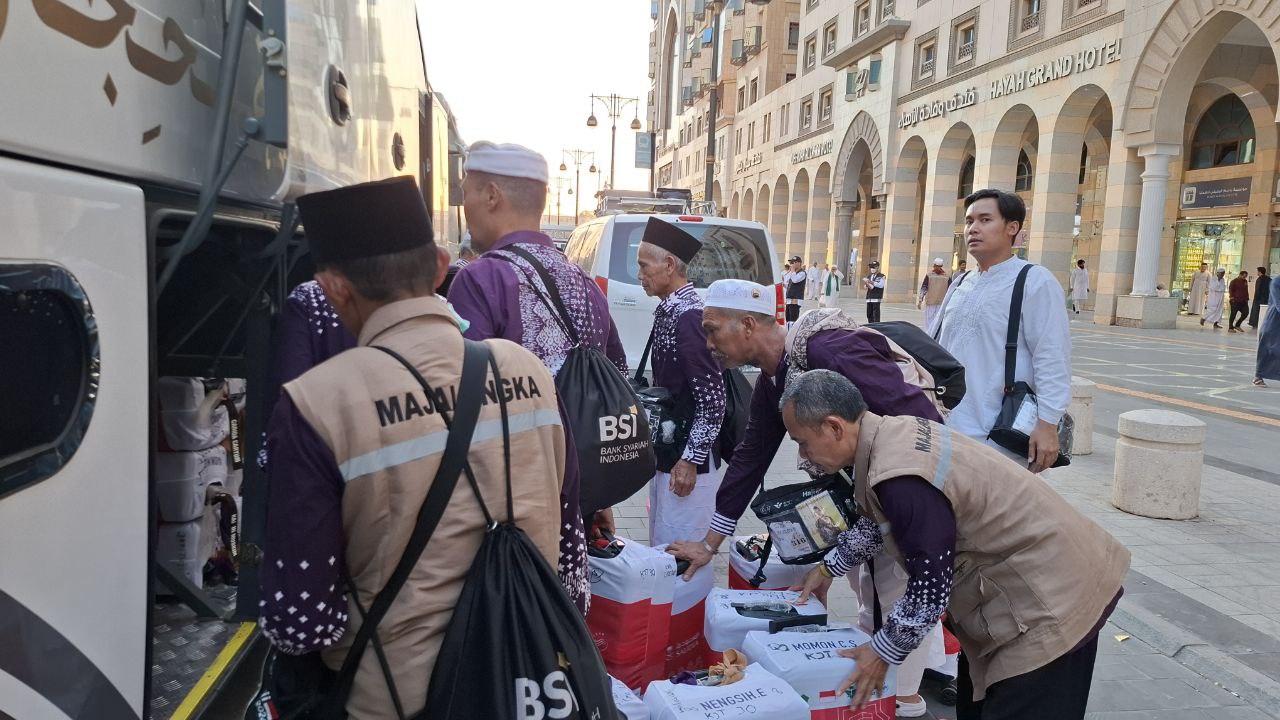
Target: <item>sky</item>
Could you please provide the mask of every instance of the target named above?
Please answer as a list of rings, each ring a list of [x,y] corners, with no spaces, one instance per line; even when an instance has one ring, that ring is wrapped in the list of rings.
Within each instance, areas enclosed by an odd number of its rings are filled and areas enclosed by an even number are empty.
[[[639,116],[644,132],[648,130],[646,119],[648,40],[652,25],[649,0],[558,0],[548,3],[513,0],[417,0],[429,81],[435,91],[444,95],[456,117],[458,130],[467,143],[482,140],[520,143],[540,152],[548,159],[553,194],[558,174],[567,178],[561,199],[565,223],[571,222],[575,198],[566,192],[574,183],[574,163],[561,151],[575,149],[593,151],[596,167],[607,177],[610,163],[610,122],[603,102],[591,103],[591,94],[638,98],[618,120],[615,188],[648,189],[650,171],[635,169],[633,118]],[[608,179],[587,173],[590,158],[581,166],[582,210],[594,208],[597,183]],[[593,110],[600,125],[593,129],[585,124]],[[569,167],[567,173],[557,170],[562,161]],[[550,202],[553,217],[555,197]]]

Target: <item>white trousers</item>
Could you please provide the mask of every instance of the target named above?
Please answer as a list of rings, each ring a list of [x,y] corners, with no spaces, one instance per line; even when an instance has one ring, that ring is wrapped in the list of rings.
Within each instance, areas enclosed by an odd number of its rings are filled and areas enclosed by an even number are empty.
[[[924,320],[923,329],[927,332],[932,325],[934,319],[940,310],[942,306],[941,304],[935,305],[924,304]]]
[[[940,623],[936,623],[917,649],[911,652],[897,668],[897,696],[902,697],[917,695],[925,668],[931,667],[944,658],[930,658],[934,646],[942,650],[944,641]],[[875,588],[878,592],[882,618],[887,617],[893,605],[906,591],[908,576],[905,570],[891,557],[881,551],[873,560],[876,569],[875,578]],[[872,580],[867,564],[859,566],[858,576],[848,575],[850,585],[858,596],[860,604],[859,623],[865,632],[872,633],[874,626],[874,602]]]
[[[721,478],[719,470],[715,469],[708,473],[698,474],[693,491],[686,497],[677,497],[670,489],[670,473],[657,472],[650,484],[649,519],[649,541],[651,546],[667,544],[678,541],[695,540],[699,541],[705,538],[715,511],[715,501]]]

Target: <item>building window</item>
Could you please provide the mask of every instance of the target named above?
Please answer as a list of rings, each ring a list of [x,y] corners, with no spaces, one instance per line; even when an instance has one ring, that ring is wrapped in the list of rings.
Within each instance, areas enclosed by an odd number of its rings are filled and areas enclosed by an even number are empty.
[[[735,130],[735,150],[741,150],[743,146],[742,143],[742,129]]]
[[[974,157],[971,156],[966,159],[961,168],[959,185],[957,197],[958,200],[963,200],[973,193],[975,169],[976,162]]]
[[[804,65],[806,72],[815,68],[817,59],[817,40],[816,36],[811,36],[805,41],[804,61]]]
[[[1042,19],[1041,4],[1041,0],[1020,0],[1020,8],[1019,19],[1020,32],[1031,32],[1039,28]]]
[[[1064,0],[1063,25],[1064,30],[1072,28],[1100,17],[1105,13],[1106,0]]]
[[[1031,162],[1025,151],[1021,151],[1018,158],[1014,192],[1025,192],[1031,190],[1034,180],[1034,170]]]
[[[930,77],[934,74],[936,64],[937,46],[936,42],[930,42],[921,46],[920,51],[919,77],[922,79]]]
[[[790,104],[788,103],[781,106],[779,113],[780,120],[779,127],[779,137],[786,137],[787,132],[789,117]]]
[[[812,100],[806,100],[802,102],[800,110],[800,130],[803,132],[811,128],[813,120],[813,104]]]
[[[819,0],[807,0],[807,11],[811,11],[816,8],[817,8],[819,4]]]
[[[75,278],[62,268],[44,264],[0,265],[4,283],[0,287],[0,335],[5,341],[0,353],[4,373],[0,374],[0,386],[4,399],[0,407],[0,497],[46,479],[68,464],[79,448],[94,411],[100,360],[97,324],[85,293]]]
[[[748,139],[748,150],[754,148],[755,142],[755,129],[756,125],[754,121],[748,124],[748,133],[747,131]]]
[[[765,114],[762,121],[762,142],[767,143],[771,140],[771,114]]]
[[[784,74],[784,84],[788,83],[796,79],[796,73],[789,72]]]
[[[833,20],[824,27],[823,36],[823,58],[827,57],[835,53],[837,41],[837,21]]]
[[[881,0],[881,21],[890,19],[895,16],[895,0]]]
[[[758,91],[758,78],[752,78],[750,82],[750,103],[753,104],[759,99]]]
[[[1228,94],[1214,103],[1202,116],[1193,134],[1190,169],[1200,169],[1250,163],[1254,160],[1256,142],[1254,125],[1247,108],[1236,94]]]
[[[819,97],[819,122],[826,122],[830,121],[832,116],[833,94],[833,90],[829,88],[822,91]]]
[[[855,35],[860,36],[869,31],[871,22],[871,5],[869,1],[857,6],[856,14],[857,22]]]
[[[956,64],[964,62],[973,58],[976,36],[976,22],[970,21],[957,28],[956,37]]]
[[[738,88],[737,94],[737,106],[738,110],[741,110],[747,106],[745,101],[746,95],[746,86]]]
[[[788,31],[787,50],[792,51],[798,50],[800,35],[800,24],[797,22],[791,22],[788,26]]]

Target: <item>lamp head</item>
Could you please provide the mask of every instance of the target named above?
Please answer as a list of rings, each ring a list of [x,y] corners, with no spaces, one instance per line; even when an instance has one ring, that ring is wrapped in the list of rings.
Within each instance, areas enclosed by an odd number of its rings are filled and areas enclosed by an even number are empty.
[[[596,127],[598,125],[597,118],[592,113],[587,120],[587,127],[592,128]]]
[[[636,131],[641,130],[641,124],[637,116],[630,125],[631,129]]]
[[[592,164],[589,169],[590,174],[591,173],[596,173],[597,169],[595,165],[593,164]]]
[[[565,163],[562,162],[559,167],[560,172],[561,171],[567,171],[567,167]]]

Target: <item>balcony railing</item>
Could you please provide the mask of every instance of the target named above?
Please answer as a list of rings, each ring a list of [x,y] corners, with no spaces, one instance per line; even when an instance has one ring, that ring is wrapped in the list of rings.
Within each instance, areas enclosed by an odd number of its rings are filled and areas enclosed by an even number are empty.
[[[743,39],[733,39],[731,47],[731,64],[738,66],[745,65],[747,58]]]
[[[693,13],[694,18],[699,21],[705,20],[706,16],[706,0],[694,0]]]
[[[651,31],[649,38],[649,47],[656,47],[656,31]]]
[[[932,75],[935,68],[935,58],[929,58],[922,61],[920,65],[920,76],[925,77]]]
[[[705,89],[704,88],[702,80],[699,76],[692,79],[691,88],[693,97],[701,97]]]
[[[740,16],[745,14],[745,0],[729,0],[727,6],[732,12],[733,16]]]
[[[648,78],[651,79],[655,78],[656,74],[656,62],[650,61],[648,68]]]
[[[684,32],[691,35],[695,29],[695,23],[693,11],[689,11],[685,13]]]
[[[974,44],[973,40],[960,45],[957,50],[957,61],[963,61],[973,58]]]
[[[860,35],[867,32],[870,28],[870,19],[865,17],[859,21],[858,26],[858,34]]]
[[[687,106],[692,104],[693,100],[693,90],[691,86],[683,86],[681,90],[681,99],[683,104]]]
[[[894,17],[895,9],[895,0],[883,0],[881,14],[882,19],[888,19]]]
[[[1038,9],[1036,12],[1024,16],[1021,21],[1021,31],[1029,31],[1039,27],[1041,13]]]
[[[745,29],[744,46],[747,55],[753,55],[759,53],[762,44],[763,30],[761,26],[752,26]]]

